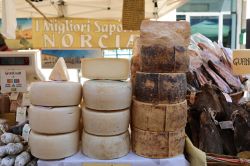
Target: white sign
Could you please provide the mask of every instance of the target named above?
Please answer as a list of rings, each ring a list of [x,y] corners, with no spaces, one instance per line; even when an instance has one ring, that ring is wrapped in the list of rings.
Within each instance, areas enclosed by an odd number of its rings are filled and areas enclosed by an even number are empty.
[[[2,93],[13,92],[27,92],[26,76],[26,72],[23,70],[2,70],[1,73],[1,91]]]

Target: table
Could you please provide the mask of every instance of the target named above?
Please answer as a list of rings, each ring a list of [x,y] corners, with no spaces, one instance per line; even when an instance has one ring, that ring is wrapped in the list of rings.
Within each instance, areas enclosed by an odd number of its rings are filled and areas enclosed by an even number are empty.
[[[61,160],[45,161],[47,160],[38,160],[38,166],[84,166],[84,163],[100,163],[119,164],[129,164],[132,166],[190,166],[189,162],[185,159],[184,155],[180,155],[172,158],[160,159],[150,159],[138,156],[131,152],[127,155],[121,158],[112,160],[98,160],[89,158],[84,155],[79,151],[79,152],[72,156]]]

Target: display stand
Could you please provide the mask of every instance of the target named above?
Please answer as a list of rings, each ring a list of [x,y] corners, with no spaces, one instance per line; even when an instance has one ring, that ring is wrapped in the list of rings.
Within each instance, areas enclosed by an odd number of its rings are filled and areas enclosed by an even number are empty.
[[[84,155],[80,152],[78,152],[78,153],[70,157],[60,160],[47,161],[43,160],[38,160],[38,166],[86,166],[96,166],[96,162],[100,164],[98,166],[102,166],[100,163],[104,166],[120,166],[119,163],[122,166],[126,165],[127,166],[190,166],[189,162],[185,159],[184,155],[180,155],[175,157],[163,159],[153,159],[145,158],[138,156],[131,152],[127,155],[121,158],[112,160],[98,160],[89,158]],[[106,164],[111,164],[109,165]]]

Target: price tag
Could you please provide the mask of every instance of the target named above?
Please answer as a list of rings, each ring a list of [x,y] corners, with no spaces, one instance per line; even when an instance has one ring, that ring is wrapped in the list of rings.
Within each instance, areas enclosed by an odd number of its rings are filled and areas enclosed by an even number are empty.
[[[13,92],[26,92],[27,90],[26,78],[26,74],[25,70],[5,70],[1,71],[1,91],[2,93]]]
[[[223,129],[234,129],[232,121],[221,121],[220,123],[219,121],[220,128]]]
[[[22,123],[22,122],[26,121],[26,113],[27,107],[17,107],[16,116],[16,122]]]
[[[232,103],[232,99],[227,93],[223,93],[223,94],[226,99],[226,101]]]
[[[131,166],[131,164],[127,164],[113,163],[84,163],[83,166]]]
[[[28,142],[29,136],[31,129],[29,125],[30,124],[25,124],[23,128],[22,135],[22,136],[24,139],[24,140]]]

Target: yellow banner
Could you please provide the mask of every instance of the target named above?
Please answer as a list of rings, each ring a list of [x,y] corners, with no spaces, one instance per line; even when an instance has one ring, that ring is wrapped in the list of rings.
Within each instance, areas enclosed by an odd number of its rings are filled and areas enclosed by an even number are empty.
[[[133,40],[139,35],[139,31],[123,31],[122,28],[121,22],[114,20],[105,20],[91,19],[69,18],[56,18],[50,19],[50,22],[48,22],[44,19],[40,18],[32,18],[32,30],[33,38],[32,36],[33,44],[33,48],[131,48],[133,45]]]
[[[232,63],[233,72],[235,75],[248,74],[250,74],[250,50],[236,50],[234,51],[233,52],[233,65]]]

